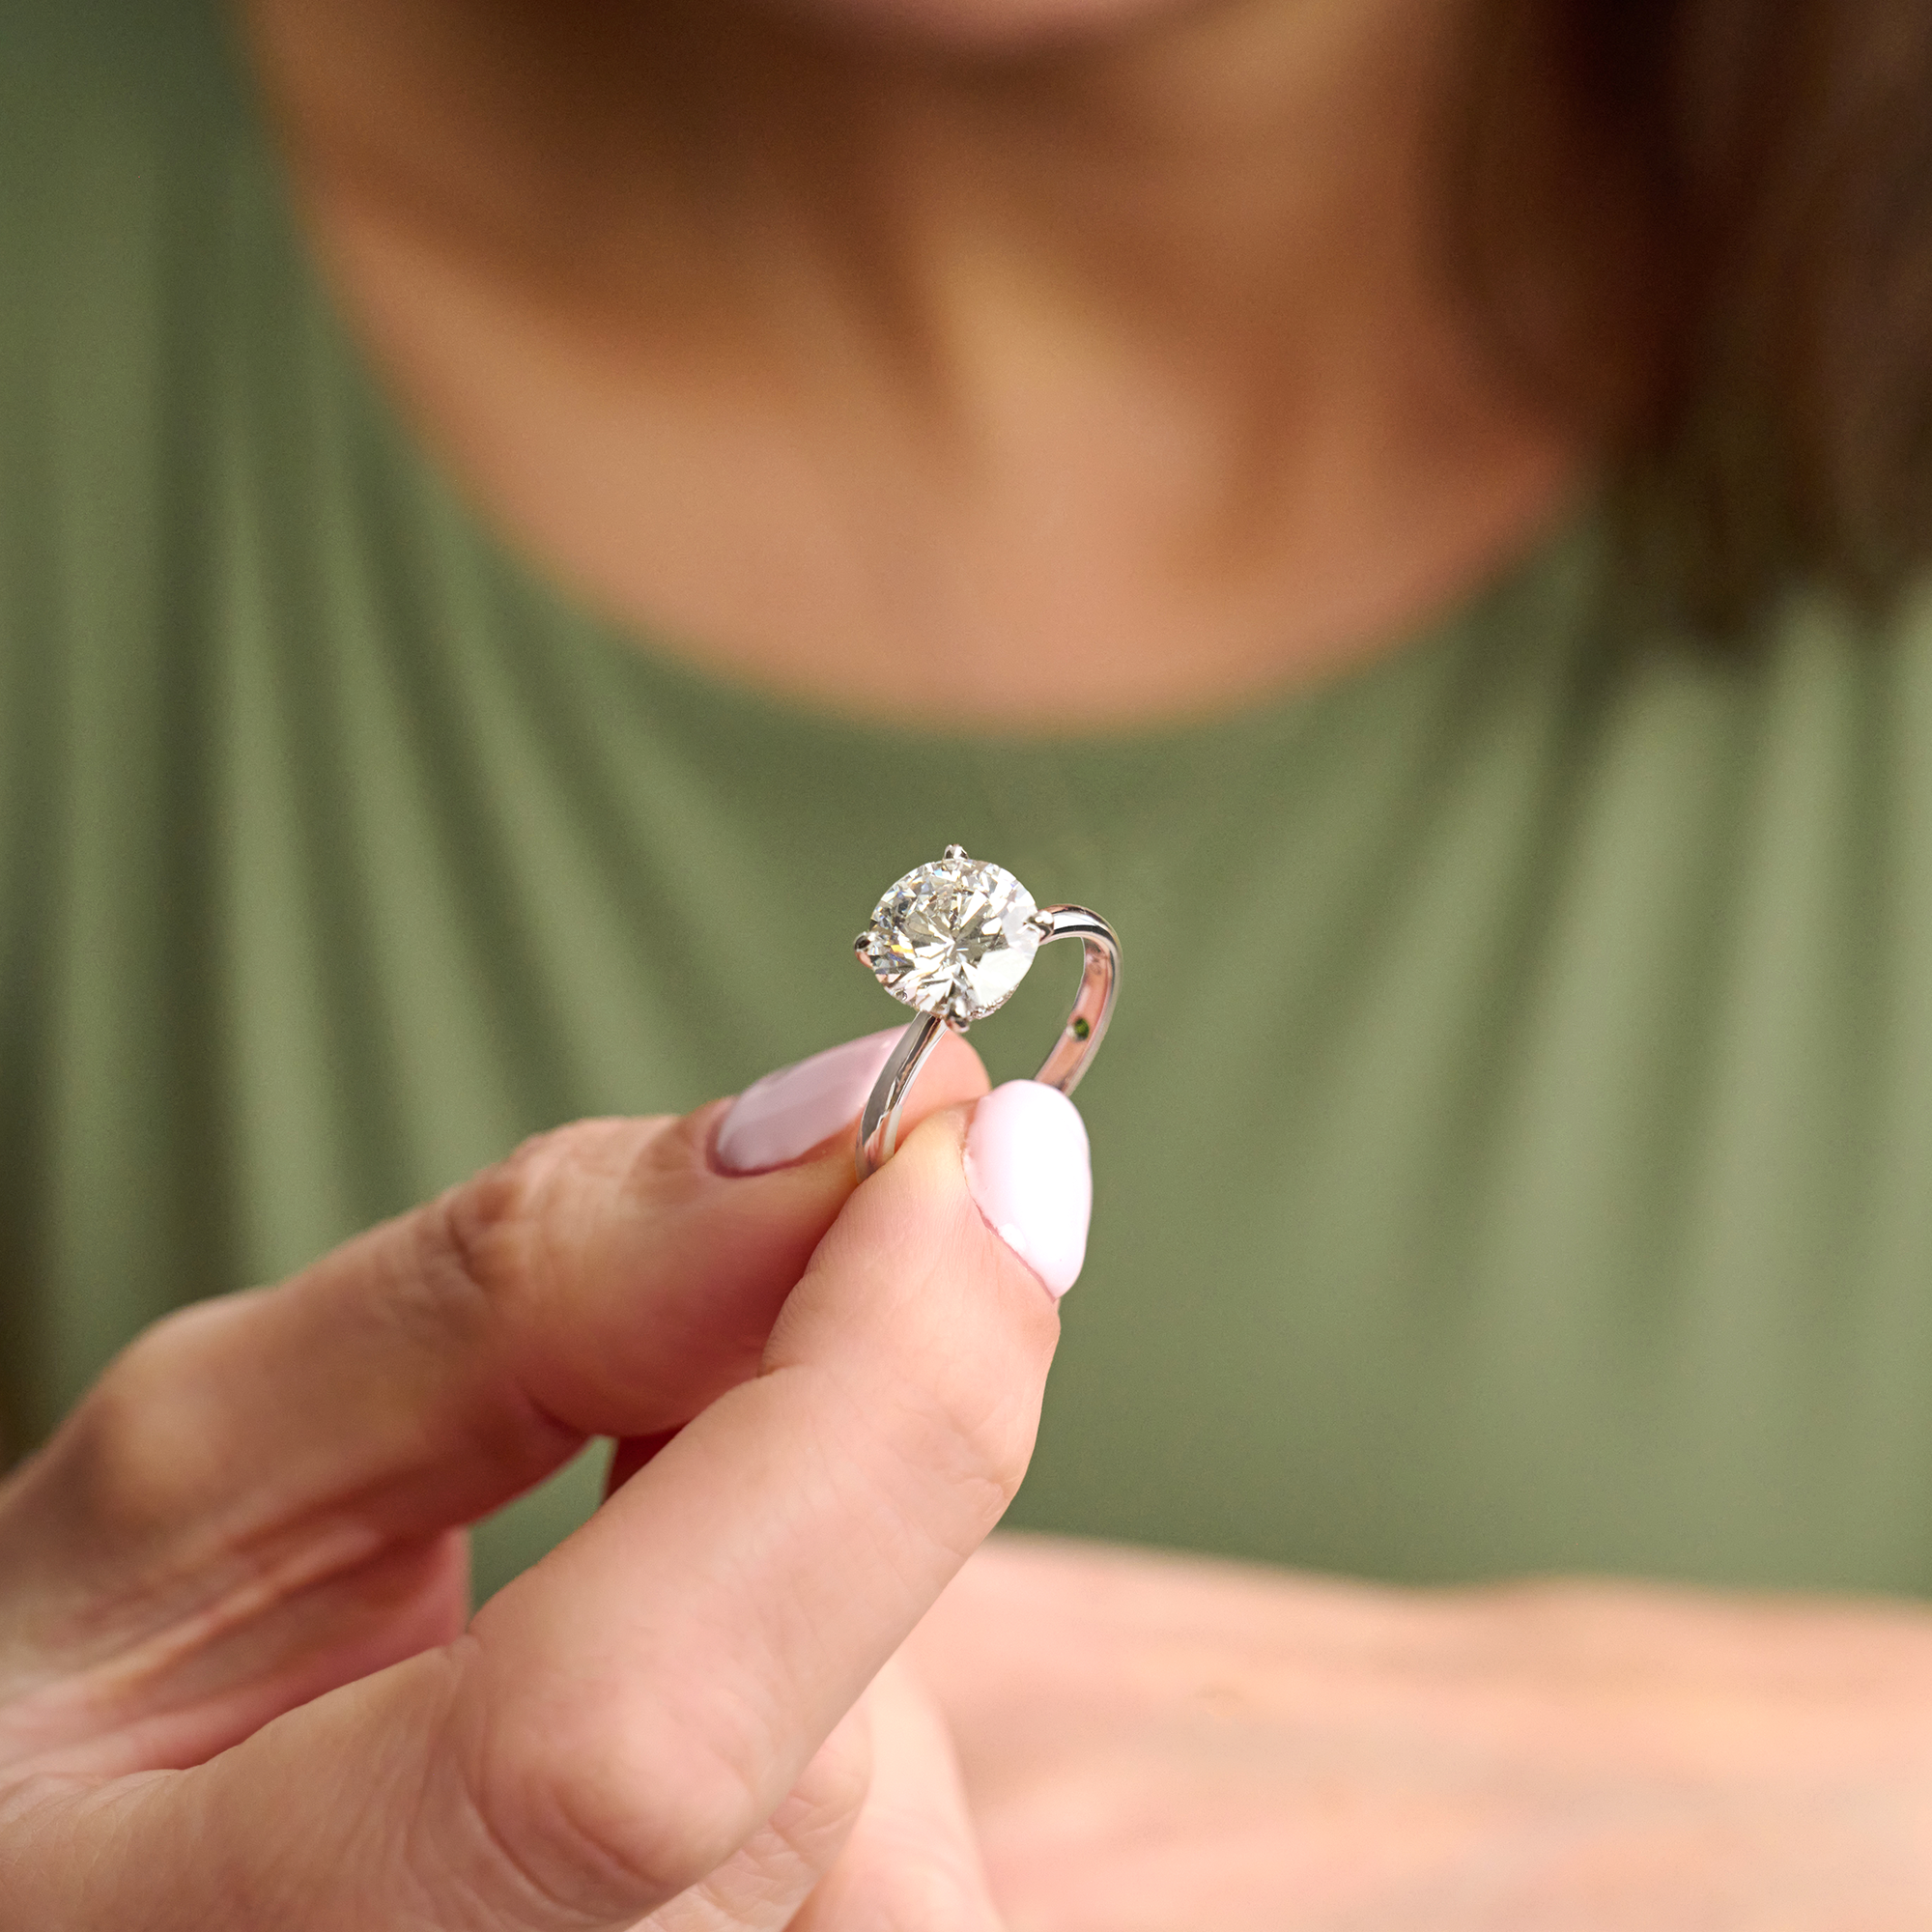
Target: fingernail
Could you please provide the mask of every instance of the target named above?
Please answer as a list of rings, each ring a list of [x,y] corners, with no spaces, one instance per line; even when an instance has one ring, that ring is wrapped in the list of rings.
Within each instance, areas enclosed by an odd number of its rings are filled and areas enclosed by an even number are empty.
[[[1031,1080],[1015,1080],[996,1089],[978,1103],[966,1140],[965,1170],[970,1191],[989,1225],[1038,1277],[1057,1299],[1073,1285],[1082,1267],[1091,1214],[1092,1190],[1089,1144],[1083,1121],[1073,1103],[1056,1089]]]
[[[719,1127],[714,1151],[718,1165],[727,1173],[750,1174],[794,1161],[857,1117],[904,1028],[893,1028],[830,1049],[763,1077],[742,1093]]]

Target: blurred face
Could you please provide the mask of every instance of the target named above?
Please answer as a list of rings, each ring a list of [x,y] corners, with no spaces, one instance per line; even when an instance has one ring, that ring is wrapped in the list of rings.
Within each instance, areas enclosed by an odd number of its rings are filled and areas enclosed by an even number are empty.
[[[1201,0],[762,0],[770,9],[838,31],[842,30],[916,47],[995,53],[1105,34],[1161,14],[1187,10]]]

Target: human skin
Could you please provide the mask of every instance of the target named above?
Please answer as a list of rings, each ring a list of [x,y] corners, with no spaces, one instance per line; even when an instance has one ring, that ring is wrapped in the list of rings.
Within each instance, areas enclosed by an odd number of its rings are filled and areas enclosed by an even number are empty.
[[[1225,710],[1383,651],[1516,554],[1573,500],[1585,461],[1570,434],[1535,416],[1475,343],[1439,239],[1439,144],[1461,82],[1467,0],[1051,0],[1008,10],[979,0],[974,53],[953,45],[959,8],[531,0],[245,0],[263,72],[320,259],[393,392],[483,511],[581,593],[712,672],[856,715],[1031,731],[1121,725]]]
[[[1906,1605],[1771,1599],[1573,1580],[1423,1593],[1042,1539],[1007,1538],[981,1551],[928,1616],[907,1651],[950,1716],[995,1894],[1015,1932],[1918,1932],[1932,1914],[1932,1621]]]
[[[980,1218],[962,1161],[966,1109],[933,1112],[856,1194],[850,1123],[798,1162],[752,1177],[720,1174],[711,1153],[717,1105],[682,1121],[599,1121],[555,1131],[429,1207],[364,1235],[282,1286],[191,1307],[136,1340],[44,1449],[0,1486],[0,1916],[22,1930],[446,1932],[743,1932],[793,1923],[821,1880],[842,1922],[981,1932],[993,1922],[941,1723],[889,1663],[907,1633],[995,1520],[1026,1464],[1057,1326],[1053,1297]],[[629,1442],[628,1476],[588,1524],[469,1620],[464,1523],[547,1474],[596,1434]],[[915,1096],[921,1112],[984,1090],[971,1050],[950,1041]]]
[[[770,0],[763,7],[508,0],[247,0],[256,47],[319,256],[380,372],[482,512],[565,581],[710,672],[858,715],[1033,731],[1139,724],[1231,708],[1370,659],[1470,590],[1565,510],[1590,467],[1573,433],[1536,417],[1479,352],[1441,261],[1435,148],[1469,9],[1456,0]],[[1772,1628],[1750,1605],[1644,1600],[1617,1590],[1410,1598],[1111,1558],[1094,1617],[1072,1617],[1059,1557],[980,1559],[915,1643],[959,1737],[1002,1901],[1019,1927],[1433,1926],[1875,1928],[1923,1923],[1923,1623],[1912,1612],[1814,1605]],[[1598,1694],[1605,1679],[1634,1687],[1631,1710]]]

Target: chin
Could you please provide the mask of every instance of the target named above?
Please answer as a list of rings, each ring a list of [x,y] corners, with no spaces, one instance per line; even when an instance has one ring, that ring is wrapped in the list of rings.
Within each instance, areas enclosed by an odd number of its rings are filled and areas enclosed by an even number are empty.
[[[1097,37],[1134,25],[1151,16],[1187,10],[1200,0],[761,0],[768,10],[838,34],[941,51],[999,55]]]

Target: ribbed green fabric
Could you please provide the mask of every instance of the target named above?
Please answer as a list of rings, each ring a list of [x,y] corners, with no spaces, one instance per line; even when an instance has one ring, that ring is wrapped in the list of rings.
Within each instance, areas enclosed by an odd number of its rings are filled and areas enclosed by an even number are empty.
[[[1365,673],[1227,724],[1052,749],[859,729],[714,687],[579,612],[493,540],[400,431],[313,283],[223,26],[201,0],[0,0],[0,1395],[16,1443],[38,1437],[135,1327],[183,1300],[278,1275],[558,1121],[589,1111],[679,1109],[897,1014],[850,956],[849,939],[887,882],[952,838],[1116,921],[1128,952],[1118,1028],[1080,1097],[1094,1133],[1097,1216],[1018,1520],[1414,1579],[1569,1567],[1923,1591],[1932,1578],[1932,618],[1876,639],[1822,602],[1799,602],[1728,667],[1635,634],[1586,530]],[[1031,1070],[1072,968],[1053,951],[1012,1009],[975,1033],[999,1075]],[[585,1505],[584,1470],[485,1530],[485,1582],[523,1562]]]

